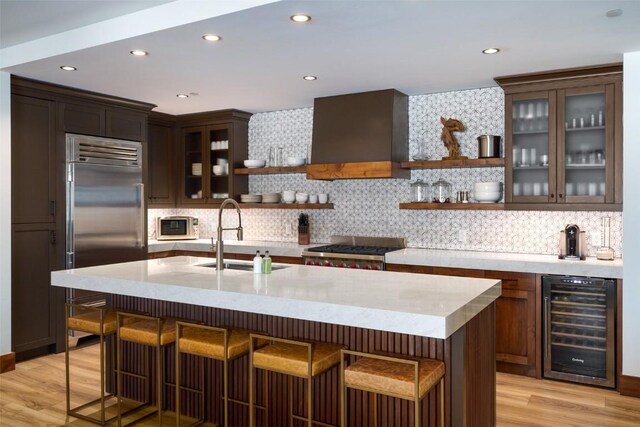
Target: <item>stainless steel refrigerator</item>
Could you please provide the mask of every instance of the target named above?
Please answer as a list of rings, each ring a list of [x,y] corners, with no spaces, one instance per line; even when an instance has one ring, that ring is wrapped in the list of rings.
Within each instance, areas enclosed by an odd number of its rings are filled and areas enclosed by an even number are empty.
[[[144,200],[144,189],[142,179],[142,146],[140,142],[127,141],[71,134],[66,134],[66,269],[85,267],[144,259],[146,255],[146,234]]]

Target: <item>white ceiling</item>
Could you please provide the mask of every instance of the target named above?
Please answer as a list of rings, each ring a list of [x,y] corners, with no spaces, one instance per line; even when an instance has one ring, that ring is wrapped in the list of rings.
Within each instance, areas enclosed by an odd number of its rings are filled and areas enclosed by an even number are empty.
[[[23,63],[6,68],[11,73],[31,78],[153,103],[159,107],[155,110],[174,114],[231,108],[257,112],[312,106],[314,97],[394,87],[410,95],[492,86],[495,76],[622,61],[623,52],[640,51],[640,1],[390,1],[282,1],[76,51]],[[114,2],[85,1],[81,9],[88,10],[95,3],[129,3],[134,12],[143,3],[155,6],[159,1]],[[309,24],[293,24],[288,17],[297,12],[309,13],[313,18]],[[222,35],[224,41],[212,44],[202,40],[201,35],[209,32]],[[71,19],[72,11],[67,11],[53,31],[72,27],[65,18]],[[128,54],[134,48],[149,50],[149,57],[138,58]],[[604,13],[615,8],[623,8],[623,16],[608,19]],[[482,55],[481,49],[498,46],[502,51],[496,55]],[[78,66],[77,72],[61,72],[60,65]],[[308,73],[320,78],[312,83],[301,79]],[[184,100],[176,98],[176,93],[198,93]],[[0,3],[3,22],[11,17],[4,14],[6,0]],[[22,16],[22,25],[39,25],[35,15],[32,24]]]
[[[0,0],[0,48],[4,48],[33,40],[42,37],[81,27],[112,18],[124,15],[172,1],[174,0],[91,0],[87,1],[71,0],[58,0],[54,1],[42,0]]]

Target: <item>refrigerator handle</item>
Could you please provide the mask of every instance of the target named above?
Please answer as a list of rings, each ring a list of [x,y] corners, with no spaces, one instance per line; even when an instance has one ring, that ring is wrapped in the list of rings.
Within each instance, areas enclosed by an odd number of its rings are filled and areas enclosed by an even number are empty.
[[[138,206],[138,214],[139,222],[138,220],[137,239],[137,246],[143,249],[146,245],[146,239],[144,235],[145,227],[145,213],[144,208],[145,204],[144,191],[144,184],[142,183],[136,184],[139,193]]]
[[[551,344],[549,340],[550,338],[550,322],[551,324],[549,305],[550,305],[550,301],[548,297],[544,297],[543,314],[544,334],[545,356],[546,360],[550,359],[550,354]]]

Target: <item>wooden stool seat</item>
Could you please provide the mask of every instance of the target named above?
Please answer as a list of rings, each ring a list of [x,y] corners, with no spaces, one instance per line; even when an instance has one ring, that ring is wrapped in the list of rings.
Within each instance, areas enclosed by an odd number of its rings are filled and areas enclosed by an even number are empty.
[[[103,324],[102,333],[100,330],[100,322],[101,312],[98,310],[90,310],[68,317],[68,329],[96,335],[108,335],[116,332],[117,327],[116,312],[112,310],[104,310],[103,317]]]
[[[341,413],[342,425],[346,427],[349,405],[347,394],[348,388],[374,393],[373,404],[374,416],[372,426],[377,427],[378,423],[377,404],[379,394],[413,401],[414,411],[414,426],[418,427],[422,426],[422,400],[437,384],[439,389],[439,403],[438,414],[440,427],[444,427],[445,417],[444,410],[444,387],[445,365],[442,361],[424,358],[410,357],[391,354],[380,354],[343,350],[341,354]],[[352,362],[347,364],[347,357]]]
[[[141,320],[133,321],[120,326],[119,335],[119,339],[149,346],[165,346],[175,342],[176,337],[175,324],[175,320],[169,319],[162,321],[159,335],[157,329],[157,321],[152,319],[143,319]],[[158,334],[160,341],[158,343]]]
[[[298,344],[293,344],[282,342],[278,342],[267,346],[253,352],[253,366],[257,368],[305,378],[309,375],[309,371],[308,352],[307,348]],[[338,344],[320,343],[312,343],[311,356],[311,376],[315,377],[326,371],[340,362],[340,352],[344,347]]]
[[[144,414],[135,420],[130,421],[128,425],[136,423],[150,416],[157,415],[156,425],[163,426],[163,418],[162,413],[164,404],[163,395],[163,390],[166,384],[164,376],[165,368],[165,354],[166,347],[176,342],[176,319],[155,317],[144,314],[139,314],[120,311],[116,313],[117,325],[116,369],[117,375],[118,427],[122,427],[122,418],[124,414],[122,410],[123,394],[123,375],[145,381],[148,387],[145,401],[126,412],[138,412],[145,407],[151,405],[151,392],[155,389],[155,404],[157,410]],[[123,371],[123,358],[122,349],[124,341],[135,344],[144,346],[145,355],[144,374]],[[153,349],[155,353],[155,388],[152,383],[150,354],[149,349]]]
[[[344,376],[345,386],[364,390],[372,392],[414,399],[415,392],[415,371],[414,366],[398,362],[364,357],[345,368]],[[418,362],[419,399],[423,398],[428,391],[439,382],[445,373],[445,365],[441,361],[429,359],[411,359]]]
[[[180,352],[216,359],[224,359],[224,332],[220,330],[205,329],[195,326],[187,326],[182,329],[179,339],[179,344]],[[228,329],[226,359],[234,359],[244,354],[248,353],[250,336],[251,331],[240,329]]]
[[[313,412],[313,391],[312,380],[317,376],[327,371],[340,363],[341,353],[346,347],[338,344],[279,338],[255,334],[250,335],[250,367],[249,386],[250,412],[250,427],[255,426],[254,409],[254,388],[253,369],[260,369],[264,370],[265,392],[265,424],[269,421],[268,412],[269,408],[268,397],[268,371],[288,375],[289,406],[290,426],[294,419],[305,421],[308,427],[314,425]],[[293,377],[298,377],[306,380],[306,400],[307,412],[306,416],[295,415],[292,390]],[[268,341],[265,347],[257,348],[262,341]],[[314,422],[326,426],[330,424]]]

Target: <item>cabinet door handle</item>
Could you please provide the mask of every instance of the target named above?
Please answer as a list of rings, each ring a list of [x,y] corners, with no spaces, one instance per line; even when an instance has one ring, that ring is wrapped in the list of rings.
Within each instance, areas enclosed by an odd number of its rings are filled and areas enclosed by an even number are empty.
[[[50,243],[53,245],[57,244],[56,243],[56,234],[55,230],[51,230],[50,233]]]
[[[55,216],[56,212],[56,201],[52,201],[54,200],[50,201],[50,214],[51,216]]]

